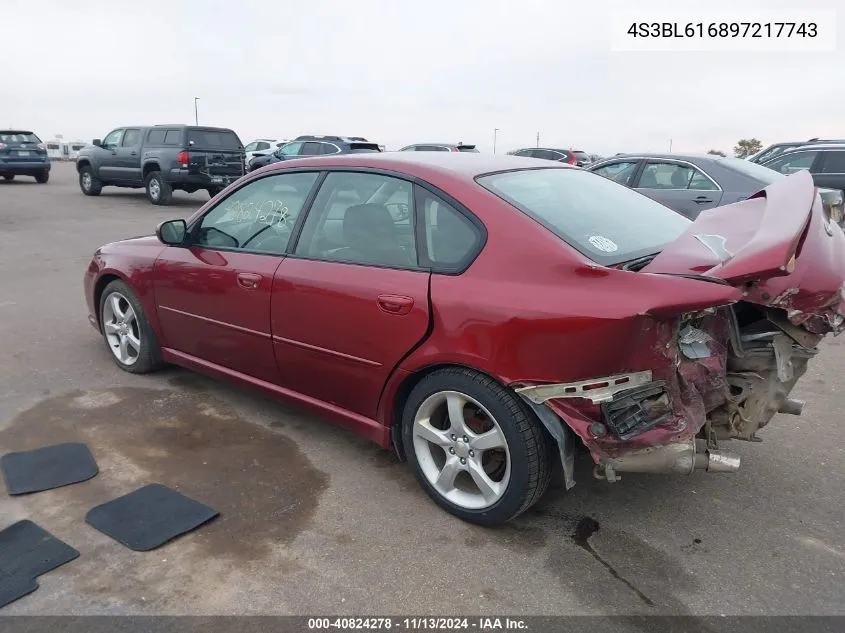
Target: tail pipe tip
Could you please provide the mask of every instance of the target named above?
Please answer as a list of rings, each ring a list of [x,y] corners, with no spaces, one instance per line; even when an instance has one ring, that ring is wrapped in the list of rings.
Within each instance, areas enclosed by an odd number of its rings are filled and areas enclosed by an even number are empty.
[[[801,416],[805,401],[789,398],[783,402],[778,410],[779,413]]]

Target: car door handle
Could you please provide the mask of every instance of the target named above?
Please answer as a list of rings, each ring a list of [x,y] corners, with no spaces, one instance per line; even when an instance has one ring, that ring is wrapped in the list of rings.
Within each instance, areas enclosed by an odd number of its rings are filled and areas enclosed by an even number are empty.
[[[378,305],[381,310],[390,314],[404,315],[410,312],[414,304],[413,298],[405,296],[392,295],[388,294],[378,296]]]
[[[237,282],[240,287],[249,290],[256,289],[259,285],[262,279],[262,276],[254,273],[237,273]]]
[[[698,196],[700,197],[696,197],[693,201],[698,204],[712,202],[712,199],[705,196]]]
[[[137,152],[133,151],[129,154],[132,156],[137,156]]]

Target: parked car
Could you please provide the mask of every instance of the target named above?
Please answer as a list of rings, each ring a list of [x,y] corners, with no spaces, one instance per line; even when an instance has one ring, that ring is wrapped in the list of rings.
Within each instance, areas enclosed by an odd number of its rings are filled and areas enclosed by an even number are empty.
[[[475,144],[464,144],[462,141],[455,144],[451,143],[421,143],[409,145],[397,150],[404,152],[408,151],[427,152],[433,151],[442,152],[459,152],[480,153]]]
[[[534,147],[514,150],[508,153],[516,156],[536,158],[561,162],[581,167],[591,163],[590,155],[583,151],[577,150],[558,148],[544,148]]]
[[[791,174],[801,170],[809,171],[816,185],[820,187],[845,190],[845,143],[831,144],[825,144],[817,143],[792,149],[763,164],[763,166],[785,175]]]
[[[738,158],[715,155],[647,154],[624,154],[590,165],[589,170],[636,190],[691,219],[695,219],[703,210],[744,200],[767,186],[781,180],[783,176],[765,166],[760,165]],[[831,214],[836,218],[841,212],[842,191],[823,190],[822,195],[824,203],[831,206]]]
[[[245,174],[244,148],[236,133],[228,128],[176,125],[157,125],[152,127],[128,126],[114,129],[103,139],[94,139],[92,145],[81,150],[76,161],[80,187],[84,195],[99,196],[104,186],[146,188],[147,199],[154,205],[169,205],[174,189],[192,193],[204,188],[212,198],[226,186]]]
[[[282,139],[256,139],[246,144],[244,148],[246,165],[250,162],[255,155],[262,155],[262,156],[277,150],[289,141]]]
[[[817,143],[845,143],[845,139],[823,139],[816,138],[806,141],[780,142],[769,146],[747,158],[749,161],[762,164],[785,152],[805,145]]]
[[[17,176],[27,176],[32,177],[40,184],[48,183],[51,165],[46,146],[34,132],[27,130],[7,129],[0,131],[0,175],[7,181],[12,181]]]
[[[694,222],[611,180],[567,165],[503,155],[387,152],[288,160],[242,178],[189,217],[162,222],[153,235],[106,244],[96,251],[83,279],[89,317],[119,368],[139,375],[172,363],[257,389],[324,415],[406,458],[419,482],[437,504],[464,520],[487,525],[505,522],[530,508],[548,487],[554,461],[560,458],[566,488],[574,486],[573,459],[579,444],[593,457],[596,476],[615,482],[620,472],[676,473],[737,471],[740,458],[723,450],[728,439],[754,440],[776,412],[800,414],[800,403],[788,397],[825,336],[845,328],[845,232],[822,230],[829,220],[807,172],[776,180],[754,199],[715,209]]]
[[[264,166],[292,158],[299,157],[339,154],[381,152],[382,148],[377,143],[373,143],[362,137],[322,136],[304,135],[297,138],[269,154],[256,153],[254,158],[248,163],[248,171],[254,171]]]

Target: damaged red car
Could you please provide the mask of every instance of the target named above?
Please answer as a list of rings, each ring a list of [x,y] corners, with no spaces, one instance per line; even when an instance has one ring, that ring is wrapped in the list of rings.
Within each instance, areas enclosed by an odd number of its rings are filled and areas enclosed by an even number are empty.
[[[795,173],[741,202],[705,211],[693,222],[625,186],[577,168],[517,157],[442,153],[383,153],[290,160],[253,172],[224,190],[186,220],[164,221],[153,235],[108,244],[96,251],[83,282],[92,325],[100,332],[116,364],[128,372],[145,373],[171,363],[247,386],[305,407],[363,435],[406,458],[423,488],[437,504],[466,521],[490,525],[507,521],[533,505],[546,491],[556,460],[562,463],[566,487],[574,486],[573,459],[580,446],[593,458],[596,475],[612,483],[624,472],[678,474],[737,471],[740,458],[724,450],[729,440],[753,441],[776,413],[800,414],[802,404],[789,396],[825,336],[844,329],[845,236],[806,172]]]

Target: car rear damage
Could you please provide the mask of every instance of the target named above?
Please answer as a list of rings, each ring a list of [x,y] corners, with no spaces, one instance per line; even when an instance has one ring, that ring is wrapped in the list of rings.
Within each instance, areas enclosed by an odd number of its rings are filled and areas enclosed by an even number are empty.
[[[828,214],[808,174],[800,172],[739,203],[705,211],[680,237],[652,259],[612,274],[629,274],[631,314],[616,324],[637,341],[619,356],[619,373],[564,383],[515,383],[513,388],[539,416],[560,447],[567,487],[573,486],[574,437],[580,438],[594,459],[596,476],[615,482],[620,472],[689,474],[694,471],[735,472],[741,466],[739,457],[721,448],[726,440],[761,441],[757,433],[778,413],[801,415],[803,403],[789,396],[827,334],[839,335],[845,325],[845,235]]]

